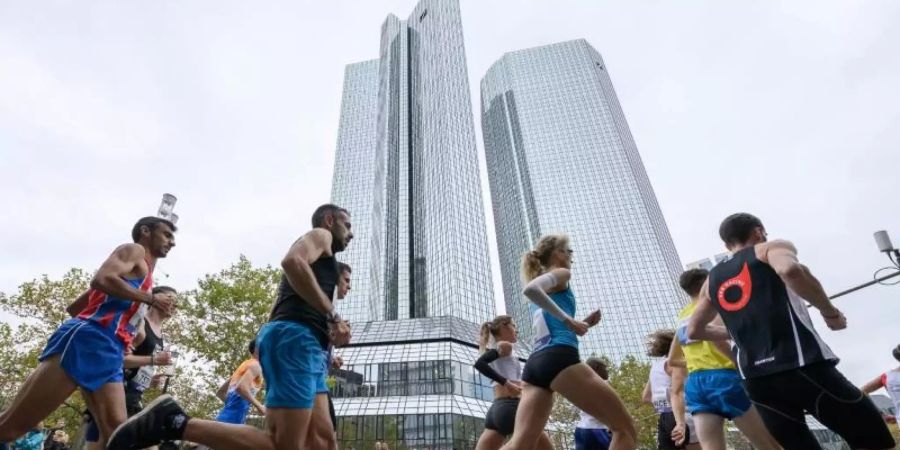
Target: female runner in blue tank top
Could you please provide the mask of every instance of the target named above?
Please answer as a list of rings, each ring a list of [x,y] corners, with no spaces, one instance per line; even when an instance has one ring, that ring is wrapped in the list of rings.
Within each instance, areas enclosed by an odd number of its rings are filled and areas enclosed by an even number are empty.
[[[559,393],[575,406],[609,427],[613,437],[609,449],[616,450],[636,448],[636,433],[634,424],[620,398],[591,368],[581,362],[578,350],[578,338],[600,321],[600,311],[595,311],[582,322],[573,318],[576,311],[575,295],[569,287],[571,275],[572,253],[567,235],[549,235],[541,238],[535,248],[524,255],[522,265],[522,277],[526,285],[523,293],[531,302],[534,344],[532,353],[525,365],[522,378],[524,382],[521,402],[517,412],[513,436],[503,449],[530,449],[538,439],[548,420],[553,404],[553,392]]]

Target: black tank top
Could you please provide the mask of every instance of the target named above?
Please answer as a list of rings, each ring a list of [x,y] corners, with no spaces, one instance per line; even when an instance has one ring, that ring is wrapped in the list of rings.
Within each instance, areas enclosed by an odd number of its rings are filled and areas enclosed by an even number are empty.
[[[755,248],[751,246],[736,253],[731,259],[719,264],[712,269],[709,276],[709,292],[710,298],[723,320],[736,345],[738,367],[744,378],[752,378],[798,368],[817,362],[828,360],[838,361],[836,357],[815,331],[809,316],[805,301],[787,287],[772,267],[756,258]]]
[[[326,316],[317,310],[295,292],[286,277],[283,273],[279,287],[277,300],[270,316],[270,321],[292,321],[309,325],[323,348],[327,348],[329,341],[329,330]],[[329,299],[333,301],[334,294],[339,275],[337,261],[333,255],[323,256],[310,265],[314,274],[319,286]]]
[[[154,332],[148,321],[144,319],[145,337],[139,346],[135,348],[132,354],[139,356],[149,356],[162,349],[164,345],[164,340]],[[124,369],[124,376],[126,380],[130,380],[134,378],[138,372],[138,368]]]

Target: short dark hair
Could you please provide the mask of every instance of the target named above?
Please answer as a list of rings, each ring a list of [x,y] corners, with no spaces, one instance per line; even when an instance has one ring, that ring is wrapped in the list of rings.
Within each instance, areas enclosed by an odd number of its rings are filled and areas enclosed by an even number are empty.
[[[900,361],[900,345],[898,345],[898,346],[894,348],[892,352],[893,356],[896,360]]]
[[[251,340],[248,345],[248,353],[252,355],[255,352],[257,343],[255,338]]]
[[[173,288],[169,286],[157,286],[152,289],[152,294],[169,293],[176,294],[177,296],[177,291]]]
[[[352,275],[352,270],[350,265],[346,263],[342,262],[338,262],[337,264],[338,268],[338,273],[340,274],[347,273],[351,273]]]
[[[132,230],[132,234],[133,242],[137,243],[140,239],[141,232],[141,228],[145,226],[152,232],[155,228],[161,224],[167,225],[174,233],[178,230],[175,224],[168,220],[160,217],[148,216],[140,219],[134,226]]]
[[[701,268],[693,268],[682,273],[679,278],[679,285],[690,297],[695,297],[699,294],[701,289],[709,274],[708,270]]]
[[[754,229],[758,227],[763,227],[761,220],[749,213],[736,213],[725,218],[721,224],[719,230],[720,237],[726,245],[738,245],[746,243]]]
[[[593,356],[588,358],[585,362],[598,376],[605,380],[609,379],[608,367],[606,362],[603,359]]]
[[[315,228],[320,227],[324,225],[325,217],[331,214],[335,214],[339,212],[342,212],[349,215],[349,212],[345,209],[336,205],[332,204],[323,204],[316,209],[312,216],[312,227]]]

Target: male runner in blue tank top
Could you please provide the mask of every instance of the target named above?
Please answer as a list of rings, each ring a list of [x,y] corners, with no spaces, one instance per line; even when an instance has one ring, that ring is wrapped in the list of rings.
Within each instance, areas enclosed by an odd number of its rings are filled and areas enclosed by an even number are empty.
[[[692,339],[723,340],[734,338],[737,362],[746,390],[773,436],[785,449],[817,449],[821,448],[806,424],[805,414],[809,413],[848,442],[852,448],[876,450],[894,448],[895,443],[874,404],[836,369],[838,359],[816,332],[810,319],[805,301],[818,309],[830,330],[846,328],[846,318],[830,301],[820,283],[797,258],[797,251],[792,243],[782,240],[768,241],[766,231],[761,221],[751,214],[739,213],[727,217],[720,226],[720,236],[733,256],[712,269],[688,326],[688,337]],[[726,327],[710,325],[718,314]]]
[[[125,353],[135,334],[135,329],[150,306],[170,312],[174,299],[171,294],[151,294],[152,273],[158,258],[165,258],[174,245],[175,225],[167,220],[155,217],[146,217],[139,220],[132,229],[132,243],[119,246],[103,263],[91,281],[91,288],[85,295],[88,300],[87,306],[77,317],[64,322],[50,338],[40,358],[40,364],[27,378],[9,407],[0,414],[0,447],[24,434],[59,407],[76,389],[80,389],[89,409],[100,426],[101,438],[109,436],[113,429],[125,420],[126,414],[122,370]]]
[[[324,350],[330,342],[337,346],[344,345],[350,340],[350,326],[336,314],[332,302],[339,275],[335,254],[345,249],[353,237],[349,213],[336,205],[326,204],[317,208],[312,217],[313,229],[295,242],[282,261],[283,275],[270,320],[259,332],[257,344],[259,359],[267,385],[265,404],[268,434],[253,427],[190,418],[170,396],[162,395],[139,414],[131,418],[114,432],[109,441],[108,450],[142,449],[165,440],[186,440],[219,450],[304,450],[311,420],[329,420],[327,396],[316,392],[324,392],[325,377]]]

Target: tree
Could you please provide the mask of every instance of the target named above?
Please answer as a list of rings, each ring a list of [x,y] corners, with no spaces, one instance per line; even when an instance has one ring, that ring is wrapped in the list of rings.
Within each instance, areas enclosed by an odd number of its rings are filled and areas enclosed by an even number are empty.
[[[0,309],[24,319],[14,327],[9,324],[0,324],[0,371],[0,404],[8,405],[24,380],[38,364],[38,358],[46,343],[48,337],[64,321],[69,318],[64,308],[87,289],[92,275],[84,270],[74,268],[69,271],[59,280],[50,279],[46,274],[20,285],[16,294],[9,297],[0,292]],[[65,404],[46,419],[45,424],[49,427],[61,426],[71,436],[75,436],[81,422],[81,413],[85,408],[81,396],[76,394],[70,397]]]
[[[196,289],[183,292],[179,296],[178,311],[167,326],[167,336],[183,354],[175,378],[171,381],[170,390],[190,409],[190,413],[199,417],[211,417],[222,404],[214,395],[217,389],[239,364],[248,357],[247,346],[267,319],[277,292],[281,271],[270,266],[255,268],[245,256],[241,255],[238,261],[220,272],[207,275],[199,281]]]
[[[639,360],[632,356],[626,356],[617,366],[606,359],[610,376],[610,384],[622,400],[627,410],[634,420],[638,434],[638,448],[656,449],[656,414],[652,407],[642,402],[642,396],[643,388],[649,377],[650,363]],[[557,395],[551,414],[550,425],[558,429],[558,433],[551,433],[556,447],[561,448],[573,448],[572,439],[575,427],[579,419],[578,410],[565,399]]]
[[[657,448],[656,438],[657,420],[655,409],[642,401],[642,391],[649,378],[650,363],[640,360],[629,354],[610,372],[610,383],[625,404],[626,408],[634,419],[638,434],[638,448]]]

